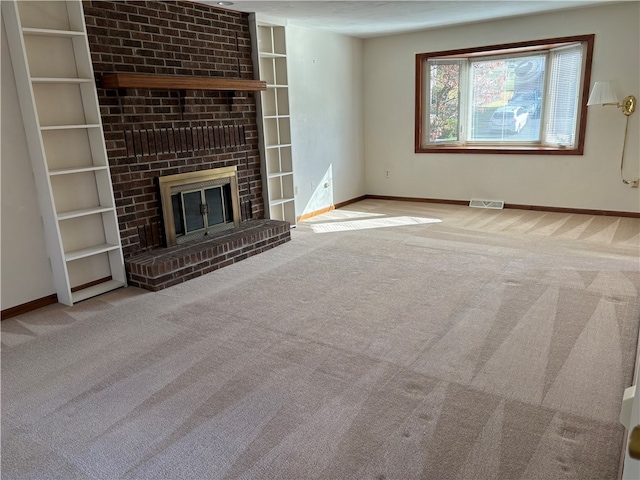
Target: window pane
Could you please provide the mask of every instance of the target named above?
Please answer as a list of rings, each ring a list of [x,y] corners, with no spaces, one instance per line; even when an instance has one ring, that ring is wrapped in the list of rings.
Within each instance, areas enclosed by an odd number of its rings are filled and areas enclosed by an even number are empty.
[[[189,192],[183,194],[184,207],[186,219],[186,233],[204,228],[204,218],[201,212],[201,194],[200,190],[195,192]]]
[[[548,106],[549,110],[546,128],[546,141],[550,144],[561,145],[570,147],[574,145],[576,141],[577,114],[581,81],[582,55],[582,46],[561,49],[552,52],[550,64],[550,74],[548,94],[549,95]]]
[[[173,214],[174,222],[174,226],[176,235],[184,235],[184,220],[182,206],[182,199],[180,194],[175,194],[171,196]]]
[[[231,189],[231,185],[226,183],[223,187],[223,196],[225,208],[225,222],[233,222],[233,209]]]
[[[209,207],[209,212],[207,216],[208,225],[211,226],[221,223],[224,223],[224,217],[222,197],[221,188],[217,187],[205,190],[205,196],[206,202]]]
[[[430,87],[429,103],[429,142],[454,142],[459,140],[459,107],[460,63],[428,62]]]
[[[542,107],[542,92],[544,87],[545,57],[540,55],[536,56],[475,61],[471,65],[471,99],[470,140],[475,141],[512,142],[537,142],[540,137],[540,115]]]

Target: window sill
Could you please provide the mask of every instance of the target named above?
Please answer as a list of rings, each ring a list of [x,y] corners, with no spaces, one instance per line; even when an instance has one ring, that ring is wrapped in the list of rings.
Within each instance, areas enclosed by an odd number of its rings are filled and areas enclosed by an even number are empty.
[[[551,147],[533,146],[529,147],[523,146],[514,147],[510,146],[503,147],[491,146],[438,146],[436,147],[417,147],[414,153],[427,154],[436,153],[440,154],[444,153],[451,154],[506,154],[529,155],[583,155],[583,150],[582,146],[575,148],[565,148]]]

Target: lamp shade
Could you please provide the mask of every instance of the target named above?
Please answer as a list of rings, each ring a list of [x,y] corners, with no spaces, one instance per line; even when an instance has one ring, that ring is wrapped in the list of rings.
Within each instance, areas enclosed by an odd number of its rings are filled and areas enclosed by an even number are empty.
[[[618,98],[614,90],[612,83],[608,81],[597,81],[594,85],[590,94],[587,105],[589,106],[594,105],[615,104],[619,104]]]

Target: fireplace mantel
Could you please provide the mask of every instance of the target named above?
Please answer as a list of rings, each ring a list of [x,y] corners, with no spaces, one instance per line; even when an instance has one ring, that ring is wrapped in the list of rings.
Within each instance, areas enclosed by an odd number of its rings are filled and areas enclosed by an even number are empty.
[[[149,89],[170,90],[205,90],[228,91],[264,91],[267,87],[265,81],[234,78],[214,77],[204,77],[169,75],[133,74],[114,73],[101,76],[101,87],[110,89],[131,88]]]

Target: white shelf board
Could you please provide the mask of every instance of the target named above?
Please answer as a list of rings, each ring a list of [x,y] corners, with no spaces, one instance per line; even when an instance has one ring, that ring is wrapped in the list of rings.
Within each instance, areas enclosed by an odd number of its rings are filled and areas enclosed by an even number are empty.
[[[95,128],[99,128],[101,124],[83,124],[79,125],[67,125],[45,126],[41,126],[40,129],[44,131],[60,130],[75,129],[80,129],[87,128],[85,129]]]
[[[287,144],[280,144],[266,145],[265,148],[266,150],[271,149],[275,149],[283,147],[289,147],[292,145],[289,143]]]
[[[71,37],[84,36],[84,32],[82,31],[61,30],[55,29],[45,29],[39,28],[23,27],[22,31],[24,35],[52,36],[59,37]]]
[[[285,58],[288,56],[285,54],[278,53],[264,52],[259,52],[259,56],[262,58]]]
[[[31,80],[34,83],[40,83],[63,84],[71,84],[90,83],[94,81],[93,79],[83,78],[69,78],[47,77],[32,77]]]
[[[291,202],[295,201],[293,197],[288,197],[286,198],[279,198],[270,200],[269,205],[270,206],[274,206],[281,205],[285,203]]]
[[[275,178],[287,176],[291,175],[294,173],[291,171],[287,171],[281,172],[283,171],[279,172],[274,172],[268,173],[268,178]]]
[[[124,282],[119,281],[115,280],[111,280],[74,292],[72,292],[73,303],[75,303],[113,290],[126,286]]]
[[[290,115],[288,114],[286,115],[266,115],[262,117],[265,119],[273,119],[286,118],[290,118]]]
[[[107,244],[99,245],[83,249],[73,251],[65,253],[65,261],[68,262],[95,255],[107,252],[112,250],[116,250],[120,248],[119,245]]]
[[[63,175],[67,175],[81,173],[97,171],[103,170],[107,170],[109,168],[105,165],[106,166],[95,166],[79,167],[69,168],[50,170],[49,173],[50,176]]]
[[[77,210],[59,213],[58,218],[60,221],[79,217],[103,213],[113,211],[113,207],[101,206],[96,207]]]

